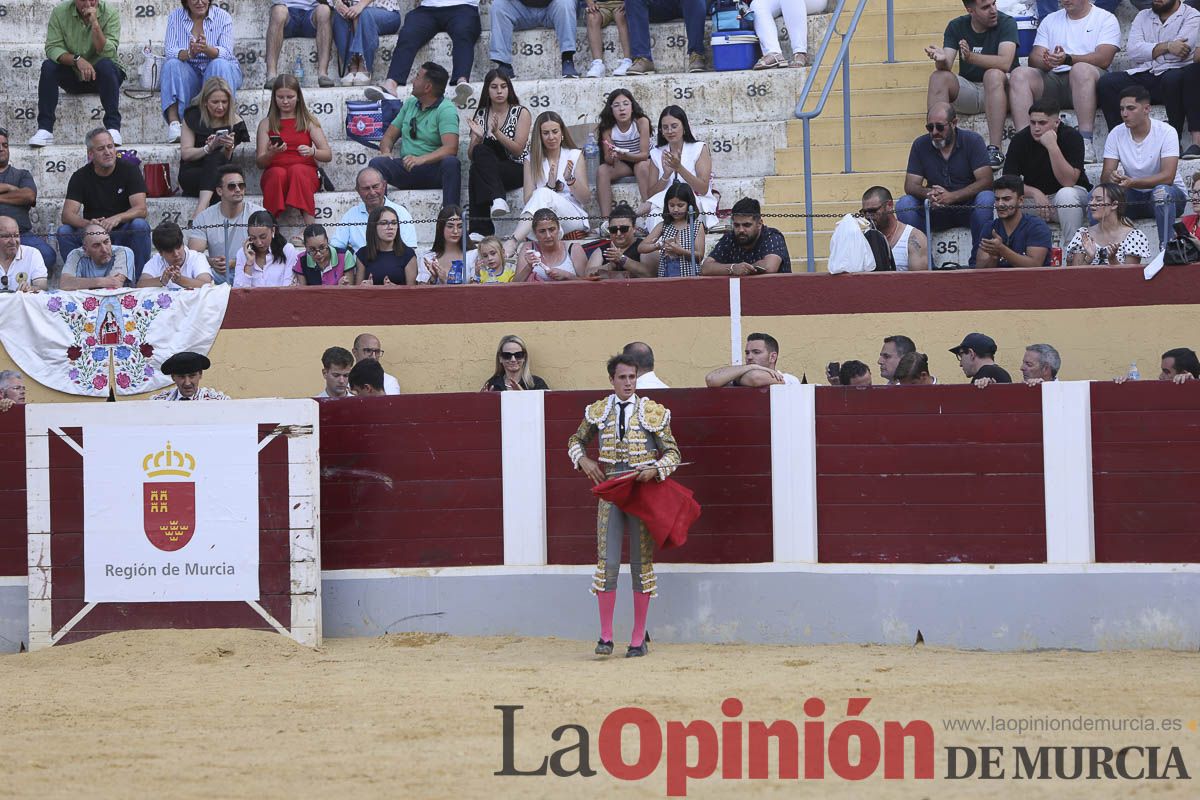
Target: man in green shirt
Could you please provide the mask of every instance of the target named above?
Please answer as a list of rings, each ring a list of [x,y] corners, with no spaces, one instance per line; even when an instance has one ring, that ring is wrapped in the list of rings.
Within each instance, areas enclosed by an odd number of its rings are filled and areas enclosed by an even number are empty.
[[[380,172],[388,183],[400,189],[421,189],[442,188],[442,205],[460,205],[461,183],[461,169],[458,157],[459,137],[459,117],[455,106],[443,96],[449,76],[445,68],[433,62],[425,62],[411,82],[412,95],[403,104],[399,112],[385,132],[380,143],[380,156],[370,161],[370,166]],[[399,138],[399,158],[392,158],[393,148]]]
[[[1017,51],[1018,37],[1015,19],[998,11],[995,0],[962,0],[967,14],[953,19],[946,28],[942,48],[932,45],[924,50],[936,66],[928,82],[928,108],[939,102],[951,102],[959,114],[975,114],[986,112],[989,131],[988,157],[990,166],[995,170],[1003,166],[1004,159],[1000,149],[1008,106],[1007,89],[1009,72],[1018,65]],[[959,75],[955,76],[952,70],[956,57],[960,60]]]
[[[32,148],[54,144],[53,132],[60,88],[72,94],[98,93],[104,110],[103,123],[117,146],[123,144],[120,133],[121,117],[119,106],[120,87],[127,75],[116,62],[120,33],[119,12],[115,6],[100,0],[66,0],[54,7],[50,15],[45,46],[46,59],[42,64],[39,85],[38,129],[28,143]]]

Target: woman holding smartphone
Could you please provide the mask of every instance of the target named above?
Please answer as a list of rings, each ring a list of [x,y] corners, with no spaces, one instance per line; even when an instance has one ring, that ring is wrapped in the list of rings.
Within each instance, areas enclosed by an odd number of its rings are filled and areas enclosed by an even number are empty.
[[[218,169],[232,161],[234,149],[239,145],[250,141],[246,123],[237,114],[233,90],[222,77],[212,77],[205,82],[198,96],[184,112],[180,140],[180,164],[178,178],[184,196],[198,198],[193,218],[209,206],[218,182]]]
[[[318,120],[308,111],[299,82],[294,76],[284,73],[274,79],[268,115],[258,125],[256,163],[262,169],[261,184],[264,207],[278,219],[288,207],[301,210],[306,224],[315,223],[315,194],[319,187],[318,162],[327,163],[332,160],[332,151]]]

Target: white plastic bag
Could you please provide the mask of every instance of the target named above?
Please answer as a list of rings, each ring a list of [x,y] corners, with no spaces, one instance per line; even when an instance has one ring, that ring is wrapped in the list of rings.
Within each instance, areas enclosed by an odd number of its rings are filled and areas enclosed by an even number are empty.
[[[860,272],[874,271],[876,265],[874,256],[864,234],[861,221],[848,213],[837,224],[831,238],[828,266],[829,273]]]

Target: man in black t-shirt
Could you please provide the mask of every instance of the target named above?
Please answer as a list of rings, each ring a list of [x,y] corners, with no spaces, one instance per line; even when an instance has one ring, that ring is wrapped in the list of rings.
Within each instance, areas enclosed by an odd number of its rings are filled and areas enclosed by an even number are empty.
[[[1062,124],[1059,108],[1052,98],[1044,96],[1034,102],[1029,109],[1030,124],[1015,135],[1010,143],[1003,171],[1005,175],[1019,175],[1025,183],[1025,207],[1047,222],[1059,221],[1061,241],[1067,242],[1084,223],[1084,213],[1092,187],[1084,168],[1084,146],[1082,137],[1075,128]]]
[[[967,378],[978,388],[983,388],[992,383],[1013,383],[1010,375],[995,363],[994,358],[997,348],[995,341],[990,337],[981,333],[969,333],[958,346],[949,350],[958,357],[960,366]]]
[[[114,244],[129,247],[133,252],[137,276],[130,276],[136,281],[149,258],[151,249],[150,228],[147,221],[146,188],[142,175],[138,168],[119,158],[111,135],[103,127],[90,131],[86,138],[90,162],[72,174],[68,184],[66,196],[61,215],[62,224],[57,231],[60,252],[66,253],[81,246],[83,230],[90,222],[100,225],[108,231]]]

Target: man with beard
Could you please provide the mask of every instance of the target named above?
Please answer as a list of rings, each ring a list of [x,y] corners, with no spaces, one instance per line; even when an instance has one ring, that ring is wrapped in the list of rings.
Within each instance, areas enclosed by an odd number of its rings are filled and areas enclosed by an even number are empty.
[[[20,244],[37,250],[46,268],[52,268],[56,262],[56,254],[44,238],[33,234],[29,211],[37,202],[37,188],[30,172],[13,166],[10,162],[9,135],[7,130],[0,126],[0,215],[12,218],[18,226],[20,237]]]
[[[896,205],[896,216],[902,223],[926,229],[924,206],[929,208],[929,229],[933,231],[969,226],[972,234],[972,245],[968,265],[973,268],[982,234],[991,223],[994,199],[991,191],[993,176],[985,143],[982,137],[973,132],[958,129],[956,112],[950,103],[935,103],[927,113],[926,134],[917,138],[911,146],[904,186],[905,195]]]
[[[977,263],[978,268],[1011,267],[1041,267],[1046,265],[1052,242],[1051,233],[1046,223],[1036,215],[1023,213],[1024,184],[1018,176],[1006,175],[996,179],[994,186],[996,217],[989,236],[981,240]]]
[[[864,193],[860,212],[886,238],[897,271],[928,270],[927,240],[921,228],[902,223],[897,220],[893,196],[887,188],[880,186],[873,186]]]
[[[701,265],[702,275],[713,275],[742,276],[769,273],[791,273],[790,258],[784,236],[779,230],[762,224],[760,202],[751,198],[742,198],[734,204],[731,217],[732,231],[724,234]]]

